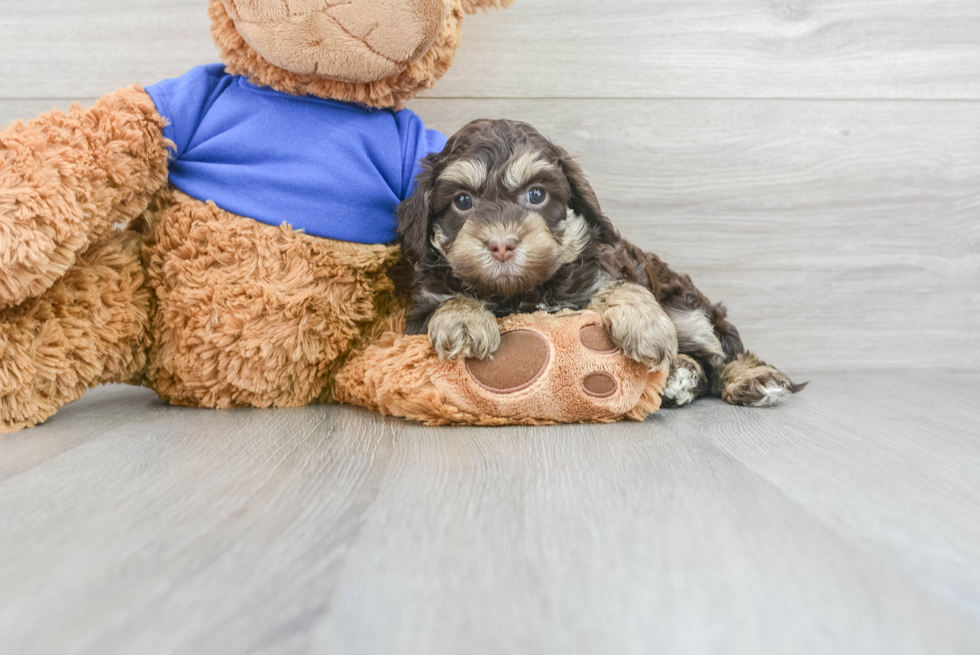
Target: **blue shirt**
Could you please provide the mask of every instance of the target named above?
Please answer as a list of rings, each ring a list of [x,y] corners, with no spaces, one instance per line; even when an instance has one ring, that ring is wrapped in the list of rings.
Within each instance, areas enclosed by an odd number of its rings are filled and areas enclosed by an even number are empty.
[[[176,188],[196,199],[213,202],[224,210],[276,226],[286,223],[315,236],[364,243],[387,243],[396,239],[395,211],[399,202],[411,195],[422,157],[442,149],[447,141],[440,133],[426,129],[414,112],[372,109],[359,105],[304,96],[293,96],[253,85],[244,77],[225,74],[223,64],[198,67],[181,77],[167,80],[146,89],[161,115],[170,121],[163,134],[177,145],[169,169],[169,179]]]

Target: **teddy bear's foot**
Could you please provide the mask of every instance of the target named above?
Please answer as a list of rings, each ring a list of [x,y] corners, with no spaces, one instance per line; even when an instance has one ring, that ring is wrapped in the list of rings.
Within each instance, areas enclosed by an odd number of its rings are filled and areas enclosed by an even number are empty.
[[[646,366],[626,357],[614,344],[599,315],[593,312],[567,312],[555,315],[541,314],[512,316],[500,321],[501,343],[492,359],[440,360],[426,336],[390,337],[386,343],[375,345],[349,362],[337,377],[336,400],[360,405],[388,414],[421,421],[429,425],[461,424],[484,425],[610,422],[626,418],[641,420],[659,408],[666,371],[649,372]]]
[[[102,383],[131,381],[139,376],[146,363],[146,329],[150,300],[139,256],[139,236],[131,232],[117,229],[106,239],[79,256],[74,266],[42,295],[0,312],[0,433],[33,426],[47,419],[64,405],[81,397],[87,388]]]

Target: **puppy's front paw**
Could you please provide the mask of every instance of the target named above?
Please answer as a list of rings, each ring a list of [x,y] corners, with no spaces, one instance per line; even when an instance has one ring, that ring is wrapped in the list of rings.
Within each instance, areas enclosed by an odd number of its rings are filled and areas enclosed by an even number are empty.
[[[452,359],[469,358],[486,359],[496,352],[500,344],[500,335],[497,322],[493,314],[486,310],[480,301],[465,297],[457,297],[442,304],[433,315],[429,324],[428,333],[431,343],[441,359]]]
[[[678,346],[676,330],[674,325],[650,291],[638,285],[624,282],[617,282],[606,286],[593,297],[590,308],[602,316],[613,340],[622,350],[626,356],[647,366],[651,371],[667,370],[677,354]]]

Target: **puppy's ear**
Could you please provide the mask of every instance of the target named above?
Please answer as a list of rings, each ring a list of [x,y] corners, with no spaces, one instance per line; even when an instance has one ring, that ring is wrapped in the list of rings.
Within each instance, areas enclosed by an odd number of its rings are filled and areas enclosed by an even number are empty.
[[[401,247],[404,258],[413,265],[425,261],[430,238],[430,228],[432,216],[431,199],[431,193],[434,183],[434,174],[430,163],[426,161],[423,164],[423,172],[418,175],[416,191],[398,206],[397,212],[398,232],[401,238]]]
[[[569,206],[575,213],[580,215],[597,231],[599,238],[602,243],[614,244],[620,240],[620,235],[609,219],[603,214],[597,197],[578,163],[564,150],[559,147],[559,164],[571,188]]]
[[[499,9],[507,7],[513,4],[514,0],[461,0],[462,9],[467,13],[474,13],[481,9],[485,11],[492,8],[497,8]]]

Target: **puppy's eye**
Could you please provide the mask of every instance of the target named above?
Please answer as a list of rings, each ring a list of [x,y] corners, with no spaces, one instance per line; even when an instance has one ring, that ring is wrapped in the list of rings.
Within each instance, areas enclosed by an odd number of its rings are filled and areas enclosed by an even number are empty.
[[[473,205],[473,201],[471,196],[467,194],[460,194],[455,198],[454,203],[455,207],[460,211],[464,212],[472,209]]]
[[[543,189],[539,188],[533,188],[528,191],[528,200],[531,205],[539,205],[544,203],[547,199],[547,193]]]

